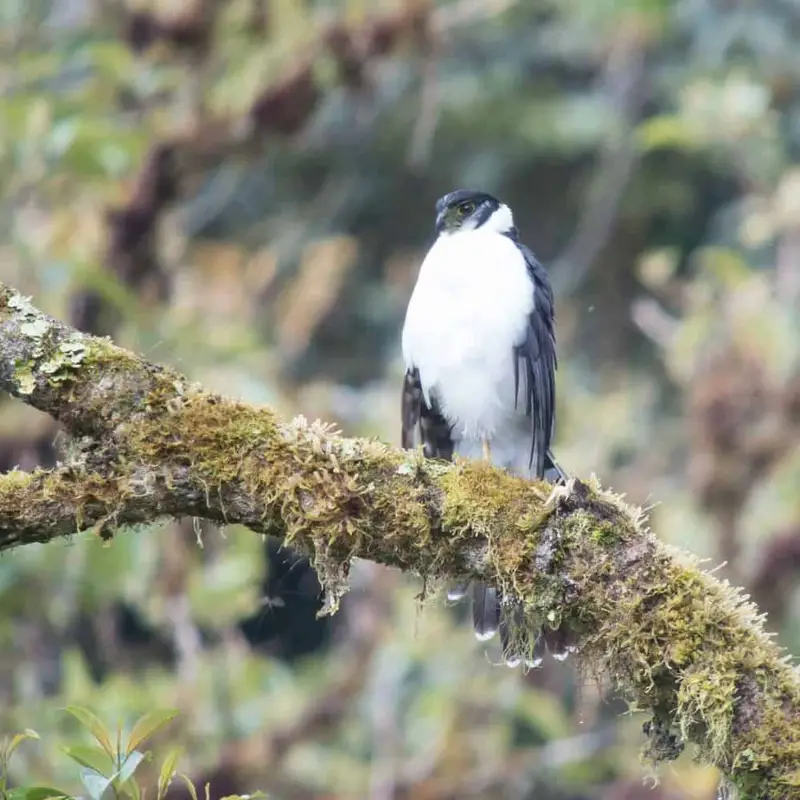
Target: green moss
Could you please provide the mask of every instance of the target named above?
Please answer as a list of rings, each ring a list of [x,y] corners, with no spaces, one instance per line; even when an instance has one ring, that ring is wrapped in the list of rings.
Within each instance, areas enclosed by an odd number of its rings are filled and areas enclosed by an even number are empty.
[[[2,498],[7,497],[17,489],[27,486],[30,482],[31,478],[31,474],[18,469],[14,469],[7,473],[2,473],[2,482],[0,482],[0,508],[5,507],[2,503]]]
[[[647,557],[628,563],[627,570],[615,560],[612,570],[604,570],[597,553],[585,561],[583,609],[585,614],[596,608],[597,619],[588,619],[591,628],[605,621],[590,646],[637,706],[653,708],[671,720],[684,740],[697,742],[699,757],[726,770],[747,774],[746,783],[763,788],[774,770],[778,775],[794,759],[800,759],[800,736],[796,727],[800,720],[787,718],[786,707],[800,708],[797,686],[786,664],[779,666],[775,646],[762,631],[752,608],[743,601],[738,591],[714,581],[691,563],[683,563],[653,542]],[[766,693],[767,717],[754,721],[746,717],[754,711],[743,705]],[[609,592],[608,575],[617,574],[617,586]],[[786,697],[787,705],[775,704],[774,697]],[[768,795],[777,798],[794,796],[780,793]]]
[[[616,541],[618,537],[618,532],[614,525],[608,521],[604,521],[597,524],[591,525],[590,534],[594,541],[600,544],[610,544]]]
[[[228,401],[177,382],[174,375],[164,372],[153,376],[152,385],[139,406],[147,411],[134,417],[125,426],[126,458],[135,463],[175,463],[189,467],[213,505],[229,483],[236,482],[273,514],[262,524],[310,553],[333,608],[345,587],[349,561],[355,553],[369,552],[373,527],[399,531],[396,560],[408,566],[409,536],[420,546],[431,545],[430,522],[419,500],[423,490],[410,478],[405,488],[391,496],[375,490],[375,483],[395,479],[403,457],[379,443],[363,443],[356,448],[346,440],[332,440],[327,427],[300,419],[282,425],[272,411]]]
[[[4,540],[2,545],[19,544],[36,541],[46,541],[53,536],[79,532],[85,528],[87,519],[91,519],[95,531],[104,538],[111,538],[116,527],[113,523],[116,510],[122,507],[131,493],[125,477],[113,478],[105,474],[63,468],[54,470],[38,469],[30,473],[15,470],[0,476],[0,533],[4,533],[4,520],[14,520],[17,539],[11,542]]]
[[[629,509],[608,493],[590,489],[575,509],[543,510],[540,488],[499,478],[489,466],[466,464],[447,474],[441,484],[447,495],[443,509],[443,523],[455,536],[484,539],[489,572],[525,603],[526,625],[543,620],[586,631],[583,658],[603,665],[636,707],[653,709],[683,740],[697,742],[699,757],[728,771],[743,773],[739,786],[765,787],[789,765],[800,762],[800,720],[787,716],[787,708],[800,709],[797,683],[788,665],[779,661],[774,643],[763,632],[754,610],[738,592],[706,575],[690,560],[660,546],[643,528],[641,511]],[[787,789],[796,778],[782,778],[770,796],[779,798],[796,796]],[[751,720],[749,704],[762,703],[764,720]],[[667,758],[665,749],[651,748],[650,757]],[[543,559],[548,564],[544,575],[537,567]],[[569,575],[571,586],[564,586],[561,575]]]

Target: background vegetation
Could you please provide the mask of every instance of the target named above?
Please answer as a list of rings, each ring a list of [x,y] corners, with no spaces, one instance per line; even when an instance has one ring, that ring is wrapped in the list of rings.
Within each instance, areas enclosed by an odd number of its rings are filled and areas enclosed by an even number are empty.
[[[400,325],[421,257],[430,241],[434,199],[455,186],[485,187],[510,203],[526,240],[549,266],[557,296],[560,360],[557,453],[567,469],[602,481],[652,509],[652,524],[661,538],[708,558],[753,595],[789,652],[800,653],[800,301],[800,62],[800,17],[790,0],[754,4],[716,0],[372,0],[8,0],[0,5],[0,277],[83,330],[106,334],[229,395],[336,422],[348,433],[399,442]],[[260,789],[277,798],[540,798],[544,800],[711,799],[718,777],[684,757],[653,786],[638,756],[641,720],[629,715],[601,680],[551,660],[527,677],[494,664],[500,654],[475,643],[462,608],[418,602],[419,582],[371,564],[359,564],[340,615],[317,621],[317,580],[304,562],[244,529],[214,530],[186,520],[128,533],[107,546],[90,536],[12,552],[0,559],[0,735],[35,727],[42,739],[22,742],[9,765],[10,785],[37,782],[81,792],[77,767],[61,749],[92,738],[62,707],[89,706],[113,730],[154,709],[175,708],[181,713],[147,745],[161,756],[181,744],[180,768],[217,797]],[[18,403],[0,398],[0,469],[53,464],[63,443],[50,421]],[[144,785],[157,785],[160,759],[138,768]],[[184,784],[172,784],[168,800],[190,797]]]

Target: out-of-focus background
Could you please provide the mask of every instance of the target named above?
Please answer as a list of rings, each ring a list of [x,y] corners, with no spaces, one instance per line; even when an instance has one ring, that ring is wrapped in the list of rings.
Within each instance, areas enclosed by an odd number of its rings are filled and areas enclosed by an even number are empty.
[[[510,204],[526,241],[549,268],[557,298],[559,353],[557,454],[568,470],[600,480],[652,510],[652,526],[661,538],[698,554],[753,595],[786,648],[800,655],[800,171],[800,8],[791,0],[326,0],[4,0],[0,5],[0,277],[82,330],[108,336],[227,394],[338,423],[345,432],[399,443],[400,327],[421,258],[431,241],[434,200],[454,187],[486,188]],[[639,759],[641,718],[630,714],[602,678],[550,660],[528,676],[495,664],[500,654],[475,642],[462,608],[418,601],[419,581],[371,564],[358,564],[340,615],[317,622],[318,583],[306,563],[243,528],[216,530],[186,519],[126,533],[105,547],[90,535],[9,553],[0,558],[0,735],[34,727],[43,740],[24,745],[11,763],[11,780],[80,790],[76,766],[60,749],[83,736],[59,709],[69,704],[89,706],[112,728],[150,709],[176,707],[181,716],[153,742],[157,754],[176,742],[186,747],[180,767],[217,797],[261,789],[282,800],[500,798],[551,800],[711,800],[718,776],[684,756],[654,781]],[[50,419],[0,397],[0,470],[53,464],[64,442]],[[189,796],[175,785],[170,800]]]

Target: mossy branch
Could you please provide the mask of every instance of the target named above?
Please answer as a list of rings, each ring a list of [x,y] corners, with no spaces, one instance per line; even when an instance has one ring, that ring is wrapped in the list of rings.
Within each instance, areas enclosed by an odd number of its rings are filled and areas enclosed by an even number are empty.
[[[700,759],[718,766],[745,798],[800,798],[800,677],[767,634],[755,608],[688,558],[661,545],[643,524],[642,514],[596,486],[576,481],[549,503],[550,486],[519,480],[487,465],[469,462],[443,464],[372,441],[344,438],[320,423],[282,422],[274,413],[204,391],[170,369],[158,367],[104,339],[90,338],[43,314],[13,290],[0,284],[0,388],[60,420],[74,440],[69,463],[31,473],[16,471],[0,476],[0,551],[31,542],[45,542],[89,528],[108,538],[121,526],[171,516],[191,515],[281,536],[312,556],[333,608],[345,588],[349,561],[356,556],[414,572],[428,579],[469,576],[485,578],[521,599],[528,617],[566,625],[578,640],[583,662],[607,673],[634,706],[649,713],[647,753],[656,762],[675,757],[686,741],[695,745]]]

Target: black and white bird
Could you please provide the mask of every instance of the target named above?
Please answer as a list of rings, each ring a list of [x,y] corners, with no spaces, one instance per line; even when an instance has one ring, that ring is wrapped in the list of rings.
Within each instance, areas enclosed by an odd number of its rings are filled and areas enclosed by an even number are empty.
[[[488,193],[461,189],[443,196],[436,204],[436,240],[424,260],[408,306],[401,340],[406,369],[402,395],[402,445],[413,449],[420,437],[425,457],[449,459],[456,455],[487,460],[520,476],[564,483],[566,476],[554,459],[550,450],[554,431],[556,351],[554,331],[554,298],[548,274],[529,248],[521,243],[510,208]],[[471,593],[476,637],[488,641],[500,630],[505,660],[513,667],[523,659],[509,648],[510,616],[521,611],[511,598],[501,598],[497,589],[475,582],[452,587],[448,595],[452,601]],[[540,635],[533,652],[524,658],[530,664],[539,663],[546,643]]]

